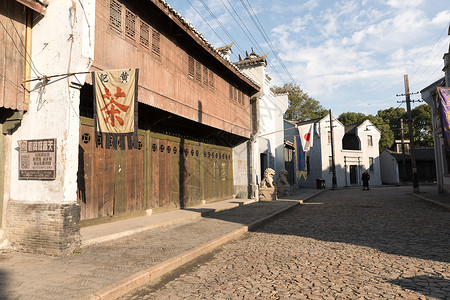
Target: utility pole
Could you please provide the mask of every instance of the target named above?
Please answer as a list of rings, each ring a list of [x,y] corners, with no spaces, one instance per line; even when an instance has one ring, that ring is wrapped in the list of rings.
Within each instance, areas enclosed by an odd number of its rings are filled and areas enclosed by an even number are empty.
[[[334,137],[333,122],[332,110],[330,108],[329,112],[330,118],[330,124],[331,140],[331,144],[332,162],[332,189],[335,189],[337,186],[336,174],[335,161],[334,141]]]
[[[417,194],[418,193],[420,192],[417,174],[417,169],[415,157],[415,148],[414,141],[412,124],[410,98],[409,85],[408,76],[407,73],[404,77],[405,93],[407,109],[408,123],[409,132],[410,146],[411,163],[412,167],[413,185],[413,193]]]
[[[401,139],[402,157],[402,171],[403,175],[402,177],[403,185],[405,185],[406,181],[406,166],[405,153],[404,136],[404,128],[403,119],[401,119]]]

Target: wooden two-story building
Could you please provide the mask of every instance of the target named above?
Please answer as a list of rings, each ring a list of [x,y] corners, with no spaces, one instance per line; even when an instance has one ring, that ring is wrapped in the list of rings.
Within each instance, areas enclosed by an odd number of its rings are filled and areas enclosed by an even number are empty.
[[[246,142],[252,134],[251,119],[251,98],[259,91],[259,86],[241,72],[218,52],[214,47],[181,16],[164,1],[156,0],[128,1],[98,0],[95,7],[95,51],[91,71],[135,68],[139,69],[138,95],[139,147],[133,150],[107,149],[104,144],[110,142],[94,136],[92,84],[88,78],[81,90],[80,113],[80,147],[78,177],[78,202],[81,206],[81,220],[94,219],[141,211],[148,209],[159,210],[184,207],[205,201],[214,201],[232,197],[237,191],[235,187],[246,188],[248,179],[239,181],[239,176],[233,177],[233,160],[248,160],[247,151],[233,151],[239,145]],[[239,170],[247,175],[248,170]]]
[[[0,3],[0,39],[4,46],[0,52],[0,128],[4,134],[0,136],[0,166],[3,171],[0,177],[0,247],[7,246],[19,251],[53,254],[68,253],[80,247],[80,224],[99,221],[129,214],[141,214],[148,210],[169,210],[232,197],[252,185],[251,175],[252,142],[257,131],[255,120],[257,97],[260,87],[226,58],[180,15],[163,0],[140,0],[134,1],[102,0],[92,1],[50,0],[43,2],[35,0],[7,0]],[[120,139],[107,140],[96,135],[94,128],[94,100],[91,72],[139,68],[137,95],[138,107],[138,143],[135,149],[111,144],[124,142]]]

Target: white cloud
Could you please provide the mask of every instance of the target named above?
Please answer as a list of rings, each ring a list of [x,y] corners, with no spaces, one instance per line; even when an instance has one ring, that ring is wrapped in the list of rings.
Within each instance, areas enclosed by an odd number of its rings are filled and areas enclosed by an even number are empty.
[[[447,11],[442,11],[437,14],[435,18],[432,19],[432,23],[438,25],[442,24],[444,25],[448,25],[450,21],[450,10],[445,10]]]
[[[424,3],[424,0],[406,0],[408,1],[402,0],[389,0],[385,2],[387,5],[392,7],[395,8],[403,9],[408,8],[412,8],[417,7]]]

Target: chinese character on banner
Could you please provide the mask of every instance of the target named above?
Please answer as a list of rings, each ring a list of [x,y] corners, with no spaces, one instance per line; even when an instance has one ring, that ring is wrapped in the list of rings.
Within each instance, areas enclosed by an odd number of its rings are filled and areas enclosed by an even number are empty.
[[[128,149],[137,148],[138,110],[137,98],[139,69],[127,69],[125,70],[116,70],[92,72],[93,83],[94,87],[94,95],[95,103],[94,108],[95,130],[97,135],[100,134],[104,137],[104,144],[107,149],[111,147],[117,149],[118,143],[121,147],[121,149],[125,149],[125,137],[128,141]]]
[[[442,88],[438,87],[438,92],[441,102],[441,108],[442,112],[441,119],[442,117],[443,135],[445,147],[448,152],[450,152],[450,88]]]

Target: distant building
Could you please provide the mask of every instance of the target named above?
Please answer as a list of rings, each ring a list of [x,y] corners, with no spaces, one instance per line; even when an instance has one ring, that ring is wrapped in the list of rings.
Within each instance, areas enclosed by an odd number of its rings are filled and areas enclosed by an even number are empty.
[[[368,120],[358,124],[349,125],[345,126],[334,117],[333,126],[333,133],[337,187],[352,186],[356,186],[361,185],[361,176],[363,172],[367,170],[371,176],[370,185],[381,185],[380,165],[378,144],[380,139],[380,131]],[[307,178],[296,179],[298,187],[315,187],[317,178],[324,180],[327,187],[332,187],[332,172],[331,163],[332,159],[331,144],[330,117],[328,115],[322,118],[301,122],[296,122],[285,120],[285,139],[293,143],[294,137],[297,133],[296,125],[302,134],[306,133],[312,124],[313,127],[314,137],[312,146],[307,154]],[[288,170],[290,173],[296,170]]]
[[[403,181],[408,182],[412,182],[412,176],[411,157],[409,147],[405,147],[405,167],[403,167],[403,155],[401,151],[401,143],[394,143],[393,150],[385,149],[380,155],[381,174],[382,184],[401,184]],[[420,148],[415,148],[415,152],[417,172],[418,180],[421,182],[436,182],[436,175],[435,158],[434,147],[422,147]],[[409,141],[405,141],[407,146],[409,146]],[[406,173],[404,177],[404,169]]]

